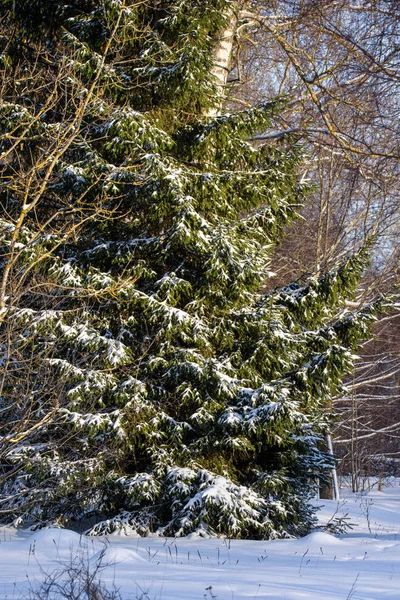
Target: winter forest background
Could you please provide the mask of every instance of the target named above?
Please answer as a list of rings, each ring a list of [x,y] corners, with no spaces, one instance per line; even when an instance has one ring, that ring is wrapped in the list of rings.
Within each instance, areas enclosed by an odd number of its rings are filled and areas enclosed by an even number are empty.
[[[395,474],[400,456],[398,273],[399,243],[399,65],[400,8],[396,0],[346,1],[280,0],[245,2],[222,0],[73,0],[69,2],[3,0],[0,7],[0,206],[0,353],[0,519],[6,522],[75,525],[98,535],[120,529],[176,535],[194,532],[240,537],[271,538],[307,533],[315,518],[309,500],[320,486],[329,485],[333,459],[326,441],[331,433],[339,469],[351,475],[355,490],[365,475]]]

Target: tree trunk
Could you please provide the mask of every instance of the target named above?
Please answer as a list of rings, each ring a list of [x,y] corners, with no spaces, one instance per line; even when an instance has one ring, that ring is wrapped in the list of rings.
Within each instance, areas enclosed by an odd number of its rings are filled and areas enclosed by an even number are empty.
[[[220,40],[215,49],[212,72],[213,77],[217,85],[217,102],[216,106],[208,111],[205,115],[212,118],[218,116],[221,112],[226,93],[227,80],[230,69],[232,53],[238,19],[238,4],[233,4],[229,11],[229,21],[227,27],[220,33]]]

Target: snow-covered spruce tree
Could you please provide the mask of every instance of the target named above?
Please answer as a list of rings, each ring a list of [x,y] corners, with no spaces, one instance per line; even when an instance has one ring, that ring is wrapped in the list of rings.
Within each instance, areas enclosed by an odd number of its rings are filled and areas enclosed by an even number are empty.
[[[227,0],[138,1],[94,0],[49,3],[4,1],[2,9],[1,66],[5,81],[0,116],[3,180],[1,234],[2,387],[1,392],[1,513],[13,518],[66,524],[90,516],[98,520],[91,533],[103,533],[122,528],[180,536],[192,532],[262,538],[301,534],[309,528],[314,516],[307,503],[317,478],[323,477],[329,462],[321,442],[327,424],[326,401],[340,389],[343,375],[351,369],[353,348],[366,331],[371,309],[349,315],[342,307],[354,291],[366,259],[364,250],[322,276],[263,294],[271,273],[269,254],[304,197],[297,175],[300,154],[294,145],[254,148],[248,140],[256,133],[266,131],[282,100],[234,114],[214,115],[221,101],[213,60],[223,32],[231,26],[236,4]]]

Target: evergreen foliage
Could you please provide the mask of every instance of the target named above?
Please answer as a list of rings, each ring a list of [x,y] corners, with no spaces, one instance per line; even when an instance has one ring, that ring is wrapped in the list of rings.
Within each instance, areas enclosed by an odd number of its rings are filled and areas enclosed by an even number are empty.
[[[332,459],[322,450],[329,398],[340,390],[344,374],[351,370],[358,340],[366,335],[374,306],[351,315],[343,306],[352,297],[367,258],[365,249],[322,276],[266,293],[261,292],[271,275],[270,253],[303,200],[305,190],[296,177],[302,151],[294,145],[254,147],[248,138],[267,129],[282,100],[211,119],[203,116],[214,103],[218,93],[211,75],[213,50],[227,17],[228,0],[127,2],[120,0],[57,2],[36,1],[2,3],[1,65],[7,77],[0,112],[3,187],[0,191],[2,276],[10,265],[8,300],[3,312],[1,418],[2,511],[14,518],[65,524],[95,516],[94,534],[120,529],[176,535],[191,533],[268,538],[305,533],[314,519],[308,502],[319,477],[323,479]],[[15,83],[22,71],[25,83],[20,91]]]

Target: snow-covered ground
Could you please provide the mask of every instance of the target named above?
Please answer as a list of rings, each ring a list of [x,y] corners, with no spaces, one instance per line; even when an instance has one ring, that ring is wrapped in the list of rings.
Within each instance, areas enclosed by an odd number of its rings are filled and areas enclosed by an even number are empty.
[[[49,575],[71,563],[71,558],[80,557],[92,572],[101,557],[105,568],[101,572],[101,578],[110,590],[116,585],[123,600],[191,600],[197,599],[240,600],[284,599],[289,600],[400,600],[400,480],[392,480],[391,485],[380,492],[374,489],[362,495],[353,495],[344,489],[342,502],[320,501],[320,523],[326,523],[337,510],[336,517],[347,514],[354,527],[345,534],[333,535],[323,531],[317,531],[302,539],[270,541],[242,541],[218,539],[173,538],[142,538],[111,536],[107,538],[84,538],[73,532],[59,529],[47,529],[33,533],[0,527],[0,600],[17,600],[30,597],[29,592]],[[62,596],[48,596],[53,600]]]

